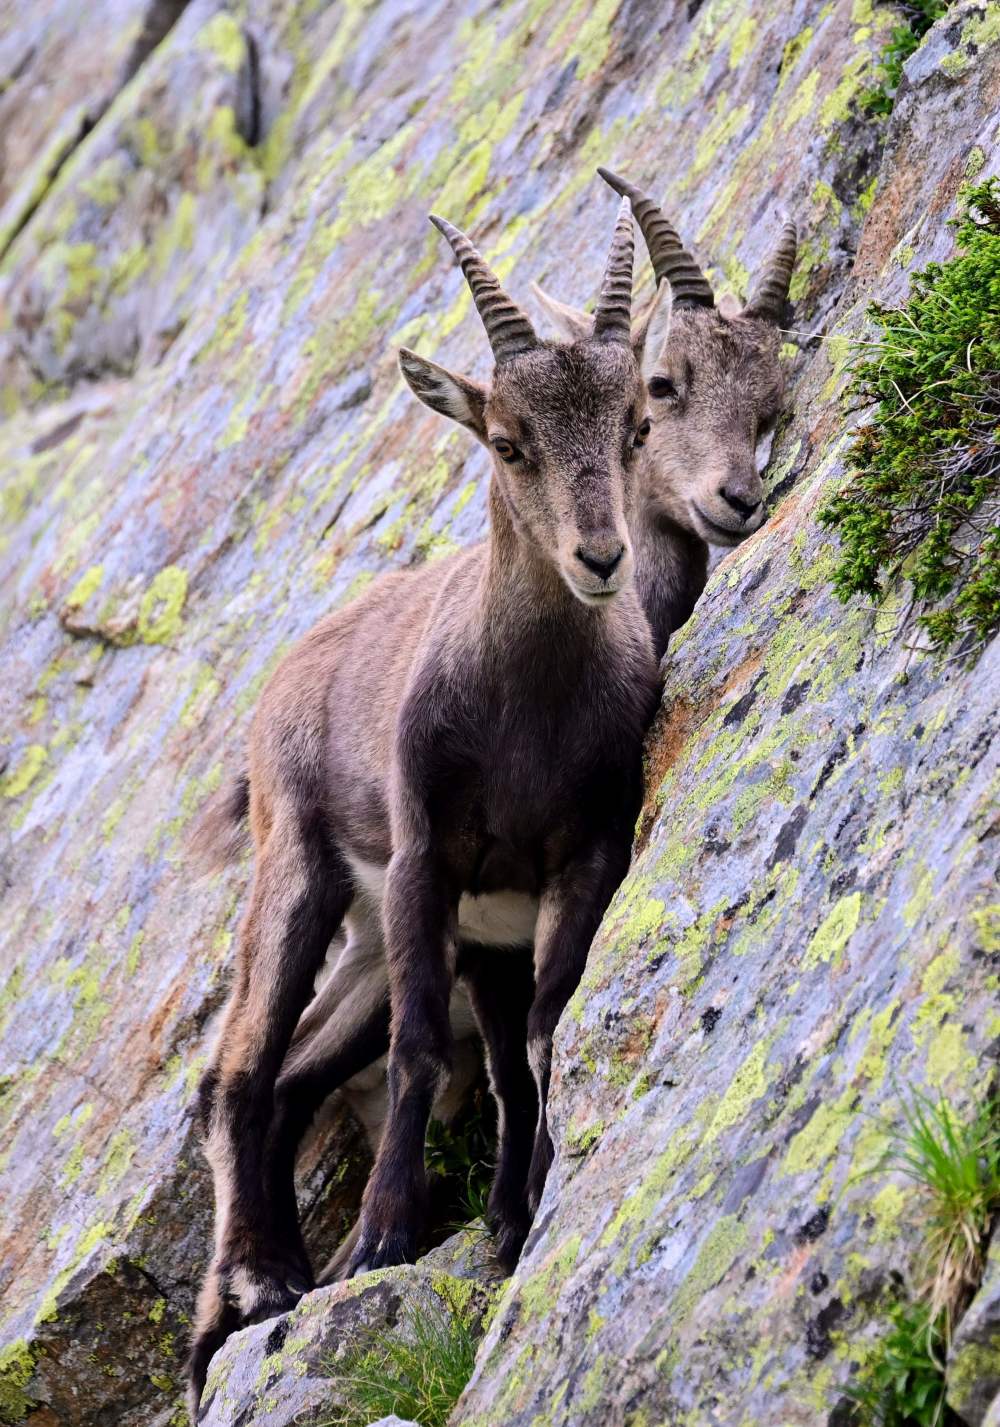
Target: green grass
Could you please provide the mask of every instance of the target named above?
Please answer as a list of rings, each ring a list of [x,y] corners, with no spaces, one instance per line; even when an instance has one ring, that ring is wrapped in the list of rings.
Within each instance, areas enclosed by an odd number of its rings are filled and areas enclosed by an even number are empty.
[[[940,1336],[933,1324],[926,1306],[915,1304],[895,1304],[889,1313],[890,1328],[880,1342],[859,1383],[848,1389],[847,1395],[856,1408],[856,1419],[862,1427],[941,1427],[948,1421],[945,1399],[946,1387]]]
[[[996,1102],[991,1098],[971,1123],[962,1124],[942,1096],[935,1102],[915,1090],[904,1104],[905,1131],[884,1157],[883,1168],[894,1168],[918,1186],[921,1201],[920,1214],[929,1264],[928,1283],[929,1307],[934,1323],[940,1322],[945,1338],[950,1339],[952,1324],[981,1280],[992,1222],[1000,1209],[1000,1135]]]
[[[872,418],[858,431],[848,454],[849,480],[820,510],[819,522],[839,534],[840,552],[832,583],[843,601],[858,595],[879,599],[902,576],[910,586],[909,618],[915,618],[932,650],[973,656],[1000,626],[1000,179],[961,190],[956,256],[914,275],[907,304],[897,310],[872,305],[868,313],[883,328],[880,340],[857,344],[848,400],[854,405],[873,406]]]
[[[436,1217],[451,1231],[485,1216],[493,1174],[495,1135],[495,1113],[492,1100],[486,1087],[479,1087],[454,1123],[450,1126],[436,1120],[430,1121],[425,1148],[425,1166]]]
[[[478,1341],[477,1327],[452,1303],[421,1314],[412,1309],[404,1315],[391,1336],[387,1335],[328,1367],[330,1375],[336,1379],[346,1405],[323,1423],[323,1427],[363,1427],[391,1413],[428,1427],[443,1427],[472,1373]]]
[[[953,0],[904,0],[896,8],[902,11],[905,21],[892,29],[876,70],[877,84],[863,96],[862,105],[868,112],[886,116],[891,112],[902,75],[902,68],[908,58],[918,47],[923,37],[935,22],[945,14]]]
[[[917,1090],[903,1100],[903,1125],[893,1132],[891,1144],[871,1173],[894,1170],[909,1179],[918,1190],[913,1222],[921,1229],[925,1251],[924,1276],[911,1299],[894,1303],[888,1312],[889,1327],[846,1395],[853,1404],[858,1427],[949,1427],[959,1421],[946,1404],[945,1362],[954,1326],[981,1281],[991,1231],[1000,1209],[1000,1106],[992,1093],[972,1122],[962,1123],[942,1096],[936,1102]]]

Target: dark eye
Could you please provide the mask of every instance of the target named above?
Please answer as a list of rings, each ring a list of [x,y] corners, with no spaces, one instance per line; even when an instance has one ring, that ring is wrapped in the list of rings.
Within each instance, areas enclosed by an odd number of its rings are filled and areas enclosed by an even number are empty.
[[[509,441],[504,438],[494,438],[492,444],[497,453],[505,463],[511,463],[515,462],[521,458],[521,452]]]
[[[637,448],[641,448],[645,443],[650,433],[651,425],[650,419],[647,417],[638,427],[632,444]]]
[[[649,395],[655,399],[676,399],[678,395],[675,383],[669,378],[661,376],[653,376],[648,383]]]

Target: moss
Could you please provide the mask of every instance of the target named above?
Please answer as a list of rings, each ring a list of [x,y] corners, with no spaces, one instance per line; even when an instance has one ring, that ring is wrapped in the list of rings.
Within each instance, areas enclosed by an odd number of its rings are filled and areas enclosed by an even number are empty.
[[[989,416],[1000,399],[997,376],[1000,364],[1000,179],[963,191],[957,238],[960,253],[945,264],[933,263],[912,278],[909,298],[903,309],[868,308],[883,330],[873,355],[870,342],[860,349],[845,401],[875,403],[874,419],[860,430],[848,451],[849,480],[820,510],[820,522],[840,534],[840,558],[833,574],[834,589],[843,601],[859,595],[883,599],[901,576],[909,583],[918,611],[917,620],[933,649],[942,652],[957,644],[967,652],[980,649],[1000,623],[1000,528],[976,522],[977,512],[1000,492],[1000,464],[995,420]]]
[[[35,1350],[21,1337],[0,1349],[0,1424],[15,1424],[23,1421],[35,1404],[27,1390],[35,1371],[36,1363]]]
[[[181,615],[187,595],[188,581],[187,571],[177,566],[167,566],[160,570],[144,593],[139,607],[138,624],[140,638],[147,644],[164,644],[174,638],[181,628]]]
[[[949,1404],[964,1418],[974,1404],[982,1401],[986,1394],[986,1384],[992,1384],[995,1392],[1000,1386],[1000,1334],[995,1334],[991,1343],[968,1342],[960,1346],[948,1359],[947,1372],[947,1395]]]

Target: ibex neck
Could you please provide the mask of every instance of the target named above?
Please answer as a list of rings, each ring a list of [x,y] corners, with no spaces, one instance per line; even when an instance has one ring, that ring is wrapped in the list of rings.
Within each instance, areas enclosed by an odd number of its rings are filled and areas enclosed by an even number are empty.
[[[485,616],[501,625],[513,620],[523,632],[526,625],[536,624],[548,626],[555,622],[573,629],[578,624],[591,624],[594,613],[574,597],[551,560],[524,534],[518,530],[494,478],[490,487],[490,522],[489,555],[481,592]]]

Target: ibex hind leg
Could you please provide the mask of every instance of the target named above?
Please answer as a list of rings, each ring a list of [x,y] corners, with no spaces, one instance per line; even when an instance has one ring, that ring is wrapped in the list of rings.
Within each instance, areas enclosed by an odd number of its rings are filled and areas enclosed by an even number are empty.
[[[295,805],[278,810],[259,856],[251,903],[241,934],[236,981],[210,1073],[212,1090],[202,1101],[210,1122],[205,1151],[213,1170],[216,1205],[216,1249],[208,1281],[214,1280],[220,1303],[234,1306],[240,1323],[257,1321],[288,1309],[313,1282],[309,1264],[280,1230],[265,1177],[265,1149],[272,1119],[275,1083],[298,1018],[311,994],[317,971],[354,893],[346,862],[328,839],[320,817]],[[228,1330],[232,1315],[219,1309],[196,1334],[191,1357],[192,1387],[195,1367]]]
[[[530,1228],[526,1186],[538,1119],[538,1097],[534,1078],[527,1057],[527,1021],[535,989],[531,949],[521,950],[464,947],[459,962],[459,973],[468,987],[470,999],[484,1041],[491,1089],[498,1106],[498,1138],[496,1167],[488,1203],[487,1218],[494,1237],[494,1251],[498,1262],[508,1272],[513,1271]]]

